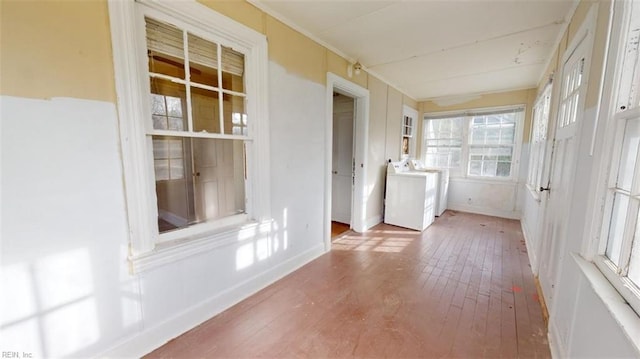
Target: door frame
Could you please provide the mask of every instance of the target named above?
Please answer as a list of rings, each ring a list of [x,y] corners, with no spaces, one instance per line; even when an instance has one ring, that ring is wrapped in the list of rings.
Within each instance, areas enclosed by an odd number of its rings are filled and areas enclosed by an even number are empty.
[[[367,175],[367,158],[369,111],[370,96],[368,90],[329,71],[327,75],[326,96],[325,167],[325,174],[324,183],[325,187],[324,200],[324,233],[325,251],[329,251],[331,247],[331,208],[332,178],[331,174],[332,166],[333,126],[333,93],[336,92],[354,98],[355,103],[353,157],[355,161],[355,174],[352,196],[351,221],[351,228],[357,232],[367,231],[366,210],[369,197],[366,191]]]

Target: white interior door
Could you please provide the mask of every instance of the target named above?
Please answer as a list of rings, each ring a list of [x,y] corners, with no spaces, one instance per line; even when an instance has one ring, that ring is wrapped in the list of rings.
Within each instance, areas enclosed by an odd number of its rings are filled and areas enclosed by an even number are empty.
[[[353,181],[354,166],[353,147],[355,104],[354,99],[340,94],[334,96],[333,117],[333,135],[332,178],[332,200],[331,215],[332,221],[351,224]]]
[[[555,132],[551,157],[551,165],[548,188],[546,189],[547,197],[542,240],[541,260],[539,274],[545,280],[541,280],[546,301],[549,306],[553,305],[554,288],[559,276],[559,265],[562,260],[566,240],[568,219],[571,210],[570,205],[572,197],[572,184],[575,179],[575,173],[579,140],[579,132],[583,114],[586,85],[587,41],[583,38],[563,65],[558,110],[556,118]]]

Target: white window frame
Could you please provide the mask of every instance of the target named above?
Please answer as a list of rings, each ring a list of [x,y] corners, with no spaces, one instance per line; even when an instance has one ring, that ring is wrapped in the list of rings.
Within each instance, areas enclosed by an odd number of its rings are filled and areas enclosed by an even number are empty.
[[[539,196],[540,190],[543,185],[546,149],[548,141],[550,119],[551,115],[552,84],[550,81],[544,88],[535,102],[533,106],[530,136],[530,143],[529,166],[527,178],[527,186],[530,191],[536,200],[540,200]],[[538,134],[541,122],[545,123],[546,132]],[[536,138],[537,133],[541,138]]]
[[[596,197],[602,201],[600,206],[594,211],[594,225],[590,242],[584,251],[586,259],[591,259],[608,282],[635,312],[635,318],[618,316],[618,320],[625,323],[625,330],[635,331],[640,335],[640,283],[633,284],[626,276],[628,269],[624,267],[629,262],[625,257],[630,255],[631,246],[640,239],[632,237],[627,228],[621,251],[622,263],[619,269],[606,255],[607,245],[611,223],[611,215],[614,194],[618,191],[616,187],[619,158],[621,156],[622,138],[627,121],[640,117],[640,96],[637,85],[628,80],[633,77],[624,61],[627,56],[639,56],[640,52],[636,46],[635,54],[629,55],[627,46],[629,25],[631,20],[631,1],[617,1],[611,8],[615,8],[610,51],[604,79],[611,78],[613,81],[606,81],[603,99],[604,104],[598,115],[604,126],[605,136],[603,156],[601,160],[603,164],[599,177]],[[637,214],[637,207],[630,203],[627,213],[627,219]],[[636,163],[634,182],[638,181],[640,164]],[[612,310],[615,316],[619,313],[629,313],[623,309]],[[640,351],[640,336],[633,341]],[[636,222],[627,220],[626,227],[631,227]],[[635,0],[635,6],[640,6],[640,1]],[[613,308],[606,299],[604,303]]]
[[[267,75],[268,57],[266,36],[230,19],[193,0],[159,2],[152,0],[108,0],[109,9],[124,176],[130,239],[129,257],[132,271],[137,272],[183,258],[237,240],[240,231],[254,230],[257,226],[262,235],[267,235],[270,228],[269,134],[267,96]],[[158,231],[154,168],[150,142],[146,139],[150,125],[149,80],[147,65],[144,13],[152,13],[154,18],[178,22],[188,31],[239,51],[245,55],[245,74],[246,112],[250,121],[248,125],[251,137],[227,135],[218,137],[244,139],[246,144],[247,178],[245,190],[247,198],[246,215],[231,217],[203,225],[198,225],[175,231],[169,240],[162,238]],[[213,133],[202,137],[216,137]]]
[[[514,105],[494,107],[470,109],[462,111],[452,111],[432,113],[425,113],[423,117],[422,146],[420,157],[421,160],[426,163],[426,132],[427,126],[426,122],[433,119],[444,118],[463,117],[462,132],[462,143],[460,167],[448,168],[451,177],[465,178],[485,181],[508,182],[516,182],[518,179],[522,141],[522,131],[526,109],[526,105],[522,104],[514,104]],[[469,160],[471,144],[469,143],[470,129],[473,116],[478,115],[489,114],[509,110],[521,110],[521,115],[516,116],[516,122],[511,169],[510,177],[498,177],[469,175]]]

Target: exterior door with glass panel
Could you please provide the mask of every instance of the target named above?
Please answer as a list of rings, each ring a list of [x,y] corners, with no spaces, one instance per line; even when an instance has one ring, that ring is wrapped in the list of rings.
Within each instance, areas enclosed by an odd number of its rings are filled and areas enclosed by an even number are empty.
[[[542,253],[539,274],[544,280],[540,281],[543,286],[543,290],[548,306],[553,304],[554,287],[559,277],[559,265],[562,261],[564,245],[566,241],[568,220],[572,193],[572,184],[575,179],[575,170],[577,161],[578,135],[583,114],[585,93],[587,88],[585,78],[586,70],[587,43],[586,35],[563,65],[560,90],[560,95],[554,141],[551,159],[551,169],[548,188],[543,190],[549,194],[546,204],[545,222],[542,239]]]

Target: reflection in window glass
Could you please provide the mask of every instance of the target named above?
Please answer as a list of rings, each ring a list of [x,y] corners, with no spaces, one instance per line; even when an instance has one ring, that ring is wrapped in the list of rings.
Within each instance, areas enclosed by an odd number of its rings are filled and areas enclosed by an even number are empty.
[[[154,161],[156,172],[156,190],[159,218],[158,222],[160,232],[183,228],[191,225],[234,215],[245,212],[244,168],[244,142],[236,140],[168,137],[153,136]]]

